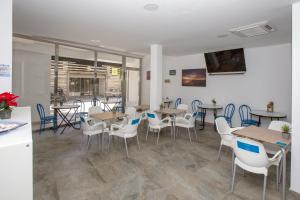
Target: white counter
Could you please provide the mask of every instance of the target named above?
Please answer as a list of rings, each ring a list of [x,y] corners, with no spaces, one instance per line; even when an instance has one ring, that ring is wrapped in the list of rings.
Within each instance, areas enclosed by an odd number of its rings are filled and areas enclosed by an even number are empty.
[[[13,110],[12,115],[11,121],[24,122],[28,123],[28,124],[6,133],[0,133],[0,200],[33,200],[33,166],[32,143],[31,112],[30,107],[18,107]]]

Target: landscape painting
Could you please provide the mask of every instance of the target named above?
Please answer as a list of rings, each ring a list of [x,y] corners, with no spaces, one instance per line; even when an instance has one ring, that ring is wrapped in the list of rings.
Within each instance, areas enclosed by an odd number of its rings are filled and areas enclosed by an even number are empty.
[[[183,69],[182,72],[182,86],[191,86],[202,87],[206,87],[206,69]]]

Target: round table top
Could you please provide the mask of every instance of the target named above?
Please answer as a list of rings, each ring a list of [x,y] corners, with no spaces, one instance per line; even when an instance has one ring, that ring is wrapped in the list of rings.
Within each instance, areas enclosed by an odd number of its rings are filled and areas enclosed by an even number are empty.
[[[56,109],[69,109],[78,108],[81,106],[77,105],[64,105],[60,106],[54,106],[51,108]]]
[[[275,118],[285,118],[286,116],[286,114],[285,113],[275,112],[270,112],[263,110],[253,110],[249,112],[251,113],[250,114],[258,116],[266,117]]]
[[[200,108],[205,109],[214,109],[214,110],[218,109],[222,109],[224,107],[222,105],[208,104],[202,104],[197,106]]]

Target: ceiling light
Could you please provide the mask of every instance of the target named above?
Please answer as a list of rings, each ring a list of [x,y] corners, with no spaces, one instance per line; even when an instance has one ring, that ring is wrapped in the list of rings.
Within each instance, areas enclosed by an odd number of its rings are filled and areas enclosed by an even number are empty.
[[[148,3],[150,4],[146,4],[144,7],[145,10],[150,11],[154,11],[158,10],[159,6],[157,4],[153,3]]]

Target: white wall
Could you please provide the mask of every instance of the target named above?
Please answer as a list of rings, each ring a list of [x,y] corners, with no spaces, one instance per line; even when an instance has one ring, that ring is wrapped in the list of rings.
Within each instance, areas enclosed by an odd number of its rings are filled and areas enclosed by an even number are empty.
[[[12,0],[1,0],[0,3],[0,45],[1,43],[0,52],[0,93],[7,91],[9,92],[11,91],[12,83],[11,77],[12,57]],[[6,71],[5,73],[3,72]]]
[[[206,68],[204,54],[200,54],[174,57],[164,56],[164,72],[163,79],[170,79],[172,83],[164,83],[163,90],[163,96],[173,99],[180,97],[184,100],[182,102],[190,105],[192,100],[199,99],[206,103],[211,103],[212,98],[216,98],[218,104],[225,105],[232,102],[236,105],[236,109],[233,122],[234,127],[240,125],[238,110],[238,106],[242,104],[248,104],[254,109],[266,109],[266,106],[269,101],[274,101],[276,111],[287,113],[288,117],[287,120],[290,121],[291,115],[291,44],[285,44],[281,45],[255,48],[245,48],[245,56],[247,72],[241,75],[207,75],[207,80],[206,87],[185,87],[181,86],[181,77],[182,69],[201,68]],[[145,74],[146,68],[143,71],[143,86],[147,86],[146,76]],[[176,69],[176,76],[169,76],[169,69]],[[212,113],[207,116],[207,122],[213,122],[213,118]],[[146,103],[148,98],[145,90],[142,99]],[[147,56],[143,66],[147,66]],[[263,121],[267,124],[267,119]]]
[[[300,56],[299,58],[300,50],[300,2],[293,4],[293,61],[293,70],[292,68],[293,75],[292,90],[293,94],[292,101],[292,122],[293,126],[292,129],[294,134],[292,136],[292,152],[291,157],[292,155],[291,168],[291,190],[295,191],[300,193],[300,175],[299,171],[300,167],[300,125],[299,120],[300,122]]]
[[[20,106],[31,106],[32,121],[38,121],[39,119],[38,114],[36,108],[36,104],[39,103],[43,104],[47,115],[50,111],[50,89],[49,85],[50,77],[49,75],[50,71],[50,55],[33,52],[29,51],[19,50],[14,49],[13,54],[13,76],[13,92],[20,96],[19,102]]]

